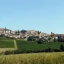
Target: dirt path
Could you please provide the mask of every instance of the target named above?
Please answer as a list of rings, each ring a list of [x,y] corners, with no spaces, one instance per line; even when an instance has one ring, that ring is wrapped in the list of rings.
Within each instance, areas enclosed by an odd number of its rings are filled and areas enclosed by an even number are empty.
[[[18,49],[17,45],[16,40],[14,40],[14,44],[16,51]]]
[[[9,50],[15,50],[15,48],[0,48],[0,52],[3,52]]]

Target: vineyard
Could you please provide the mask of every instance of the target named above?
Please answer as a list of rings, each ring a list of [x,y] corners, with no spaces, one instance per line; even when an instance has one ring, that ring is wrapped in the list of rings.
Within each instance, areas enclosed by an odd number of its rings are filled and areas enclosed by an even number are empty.
[[[63,44],[64,46],[64,42],[54,42],[48,43],[38,44],[37,42],[33,41],[34,42],[29,41],[19,40],[15,41],[17,42],[18,49],[21,50],[41,50],[49,48],[56,49],[60,49],[60,45]]]

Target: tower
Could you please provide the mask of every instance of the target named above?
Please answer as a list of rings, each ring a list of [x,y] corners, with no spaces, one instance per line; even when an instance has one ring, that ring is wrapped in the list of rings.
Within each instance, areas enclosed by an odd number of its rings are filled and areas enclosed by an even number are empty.
[[[5,26],[4,32],[6,33],[6,28]]]

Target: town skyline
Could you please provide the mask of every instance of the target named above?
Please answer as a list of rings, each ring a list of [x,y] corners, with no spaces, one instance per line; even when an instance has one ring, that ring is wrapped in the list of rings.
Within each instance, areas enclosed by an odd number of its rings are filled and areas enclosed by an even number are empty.
[[[48,34],[50,35],[51,33],[58,34],[64,34],[64,33],[57,33],[50,31],[52,32],[48,33],[43,31],[32,29],[27,29],[29,30],[25,29],[15,29],[15,30],[7,28],[8,27],[0,27],[0,29],[4,29],[5,31],[5,29],[13,31],[20,31],[24,30],[29,31],[37,31]]]
[[[50,33],[52,34],[48,34],[44,32],[32,30],[18,30],[14,31],[9,29],[5,27],[6,28],[0,28],[0,37],[4,37],[17,39],[30,40],[32,41],[33,40],[39,41],[37,40],[41,39],[48,40],[50,38],[52,39],[49,41],[53,41],[54,39],[58,39],[58,37],[62,37],[63,39],[64,35],[64,34],[56,34],[52,32]],[[32,38],[33,38],[33,39],[32,40]]]

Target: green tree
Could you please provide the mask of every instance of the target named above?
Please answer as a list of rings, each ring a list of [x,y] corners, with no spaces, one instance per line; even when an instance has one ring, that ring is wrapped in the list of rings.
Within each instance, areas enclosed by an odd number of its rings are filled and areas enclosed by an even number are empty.
[[[62,43],[60,46],[60,48],[63,52],[64,51],[64,47]]]
[[[25,30],[21,30],[21,33],[24,34],[28,31]]]
[[[44,40],[40,39],[36,42],[38,42],[38,44],[43,44],[44,42]]]

